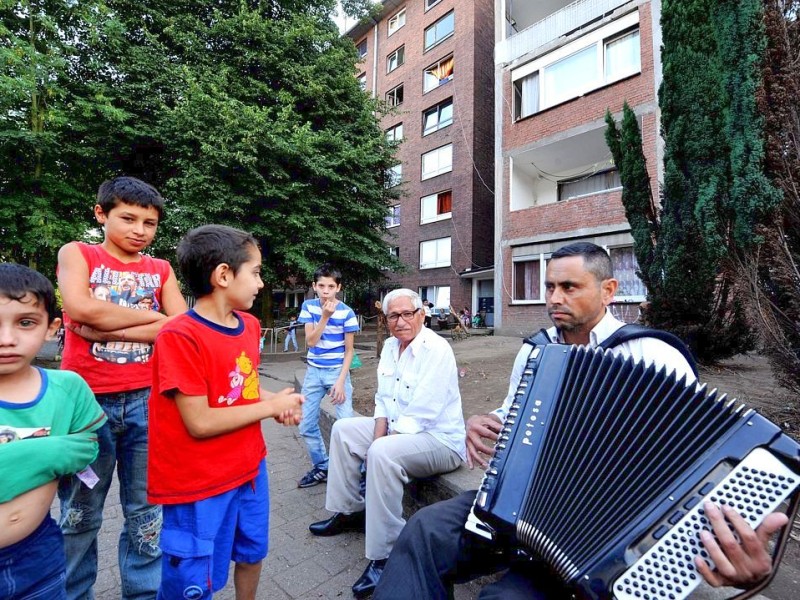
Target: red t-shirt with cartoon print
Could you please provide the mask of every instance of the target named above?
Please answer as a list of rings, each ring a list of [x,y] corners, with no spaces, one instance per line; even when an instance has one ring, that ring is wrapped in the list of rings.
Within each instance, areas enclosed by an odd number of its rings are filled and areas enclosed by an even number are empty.
[[[150,361],[152,353],[152,344],[139,342],[90,342],[67,328],[65,332],[65,344],[61,369],[75,371],[85,379],[95,394],[106,394],[146,388],[151,385],[152,375]],[[125,263],[110,254],[101,246],[75,242],[87,263],[90,278],[86,283],[93,297],[135,310],[150,310],[161,311],[161,288],[170,276],[170,266],[167,261],[142,254],[137,262]],[[64,317],[65,326],[73,323],[66,311]]]
[[[174,398],[174,392],[179,391],[188,396],[206,396],[211,408],[219,410],[260,401],[258,365],[259,357],[260,325],[256,318],[246,313],[235,312],[239,325],[232,329],[210,322],[191,310],[174,319],[161,330],[156,339],[153,360],[153,382],[149,406],[148,501],[155,504],[173,504],[193,502],[214,496],[235,488],[255,477],[267,451],[259,422],[254,423],[235,431],[204,439],[193,438],[187,431]]]

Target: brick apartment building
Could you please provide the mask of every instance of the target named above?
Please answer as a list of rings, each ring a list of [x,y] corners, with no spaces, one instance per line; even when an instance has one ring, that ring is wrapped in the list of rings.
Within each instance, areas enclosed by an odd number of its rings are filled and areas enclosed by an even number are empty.
[[[629,226],[622,206],[620,181],[604,139],[604,115],[608,108],[619,121],[626,100],[639,118],[653,191],[657,193],[661,156],[657,91],[660,80],[660,1],[635,0],[552,0],[528,1],[496,0],[497,42],[495,46],[495,121],[496,157],[494,324],[500,334],[526,333],[549,324],[544,304],[543,276],[550,253],[570,241],[589,240],[609,249],[620,286],[612,311],[629,322],[637,317],[639,304],[645,297],[645,288],[635,273],[636,267]]]
[[[356,45],[361,56],[359,79],[366,90],[394,106],[394,112],[382,121],[388,137],[400,142],[393,181],[401,187],[401,196],[387,216],[389,246],[407,268],[405,272],[390,275],[388,287],[407,287],[418,291],[438,308],[468,306],[473,313],[482,305],[490,308],[493,301],[492,270],[494,246],[494,65],[492,56],[495,38],[493,0],[458,1],[454,0],[385,0],[380,14],[373,21],[357,24],[345,32]]]

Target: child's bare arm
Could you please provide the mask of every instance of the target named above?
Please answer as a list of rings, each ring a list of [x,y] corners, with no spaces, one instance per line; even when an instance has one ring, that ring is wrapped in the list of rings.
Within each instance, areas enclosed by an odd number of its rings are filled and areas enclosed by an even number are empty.
[[[93,298],[88,285],[89,279],[88,265],[76,244],[70,243],[61,248],[58,255],[58,282],[65,310],[73,320],[101,331],[113,331],[123,328],[144,325],[165,319],[166,315],[156,311],[142,310],[135,310],[112,303]]]
[[[179,392],[175,392],[175,399],[182,419],[190,435],[200,439],[210,437],[237,430],[248,425],[280,414],[295,407],[299,407],[302,402],[302,396],[293,392],[290,387],[278,394],[272,394],[273,399],[254,403],[227,407],[219,409],[209,407],[207,396],[188,396]],[[274,400],[280,395],[280,400]]]

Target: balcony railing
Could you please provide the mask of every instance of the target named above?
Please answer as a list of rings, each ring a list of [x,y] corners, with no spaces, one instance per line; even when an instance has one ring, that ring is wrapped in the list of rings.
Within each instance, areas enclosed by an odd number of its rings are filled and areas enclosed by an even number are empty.
[[[499,42],[495,48],[495,64],[507,64],[553,41],[566,34],[576,30],[609,13],[631,0],[577,0],[562,9],[551,14],[514,35]]]

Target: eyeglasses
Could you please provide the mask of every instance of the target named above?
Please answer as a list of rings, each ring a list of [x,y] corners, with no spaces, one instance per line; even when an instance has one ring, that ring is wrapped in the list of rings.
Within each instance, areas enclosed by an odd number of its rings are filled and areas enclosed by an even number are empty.
[[[387,321],[391,323],[396,323],[402,317],[404,321],[409,322],[413,318],[415,314],[421,310],[418,308],[412,311],[406,311],[399,313],[392,313],[387,316]]]

